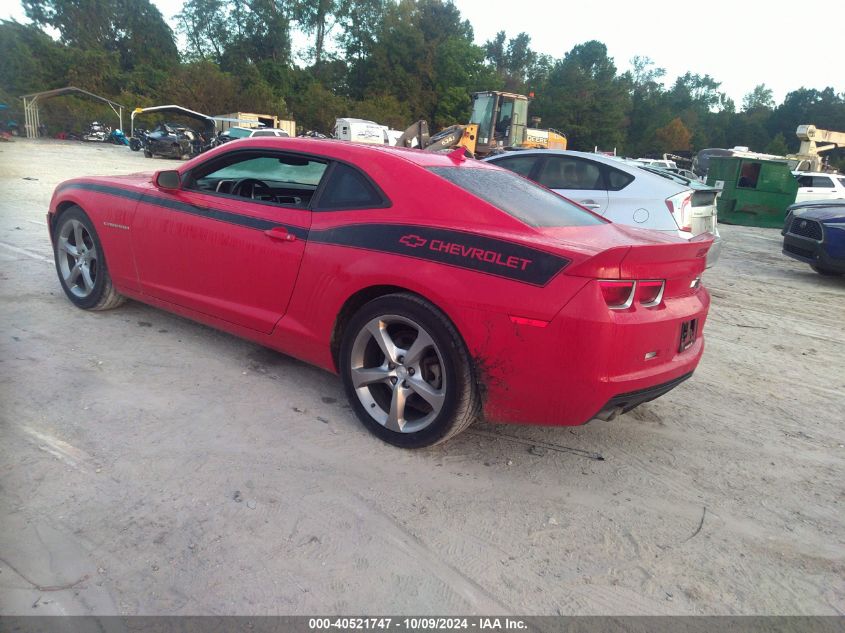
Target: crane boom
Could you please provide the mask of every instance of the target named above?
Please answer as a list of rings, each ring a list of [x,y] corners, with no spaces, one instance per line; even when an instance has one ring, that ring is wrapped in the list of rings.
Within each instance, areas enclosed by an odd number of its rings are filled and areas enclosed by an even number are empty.
[[[845,146],[845,132],[840,132],[821,129],[809,124],[797,126],[796,134],[801,143],[797,154],[787,156],[787,158],[799,160],[799,170],[816,171],[822,171],[824,162],[820,154],[829,150]],[[803,168],[806,162],[807,168]]]

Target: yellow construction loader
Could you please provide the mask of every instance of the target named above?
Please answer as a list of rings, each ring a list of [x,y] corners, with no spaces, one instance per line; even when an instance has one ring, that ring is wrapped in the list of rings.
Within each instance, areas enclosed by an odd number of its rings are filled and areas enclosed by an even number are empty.
[[[397,146],[418,147],[428,151],[441,151],[462,147],[469,153],[479,158],[510,149],[542,148],[547,149],[567,149],[567,140],[564,134],[554,129],[529,128],[527,115],[529,98],[524,95],[499,91],[473,93],[473,110],[468,124],[451,126],[433,135],[429,135],[427,122],[419,121],[407,129],[397,141]],[[535,126],[540,120],[535,118]]]

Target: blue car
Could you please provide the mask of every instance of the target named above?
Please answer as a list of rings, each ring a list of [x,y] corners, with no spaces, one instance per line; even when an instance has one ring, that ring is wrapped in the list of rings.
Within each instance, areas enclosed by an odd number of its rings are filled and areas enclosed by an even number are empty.
[[[845,200],[830,200],[828,201],[814,201],[791,205],[788,210],[782,235],[784,235],[783,254],[808,264],[817,272],[824,275],[845,275]]]

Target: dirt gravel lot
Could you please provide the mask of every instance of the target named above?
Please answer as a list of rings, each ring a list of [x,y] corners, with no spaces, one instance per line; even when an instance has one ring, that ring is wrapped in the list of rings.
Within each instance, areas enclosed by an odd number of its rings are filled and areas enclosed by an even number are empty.
[[[662,398],[615,420],[573,428],[515,427],[479,424],[445,446],[410,453],[382,444],[366,432],[347,407],[338,378],[245,341],[137,303],[97,315],[80,311],[65,300],[56,277],[44,218],[54,185],[73,176],[126,173],[174,165],[117,147],[19,140],[0,147],[0,614],[471,614],[845,614],[845,278],[824,278],[781,255],[778,231],[722,226],[726,245],[722,259],[704,278],[713,298],[704,359],[693,378]]]

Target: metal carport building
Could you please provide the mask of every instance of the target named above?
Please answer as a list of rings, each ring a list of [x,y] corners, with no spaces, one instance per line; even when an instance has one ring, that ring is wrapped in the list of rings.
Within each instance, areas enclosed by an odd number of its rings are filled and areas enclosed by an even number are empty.
[[[67,87],[50,90],[23,96],[21,98],[24,104],[26,138],[37,138],[40,124],[39,103],[47,99],[70,94],[78,93],[108,104],[119,119],[119,129],[123,129],[123,114],[124,106],[118,103],[106,98],[76,87],[71,86]]]

